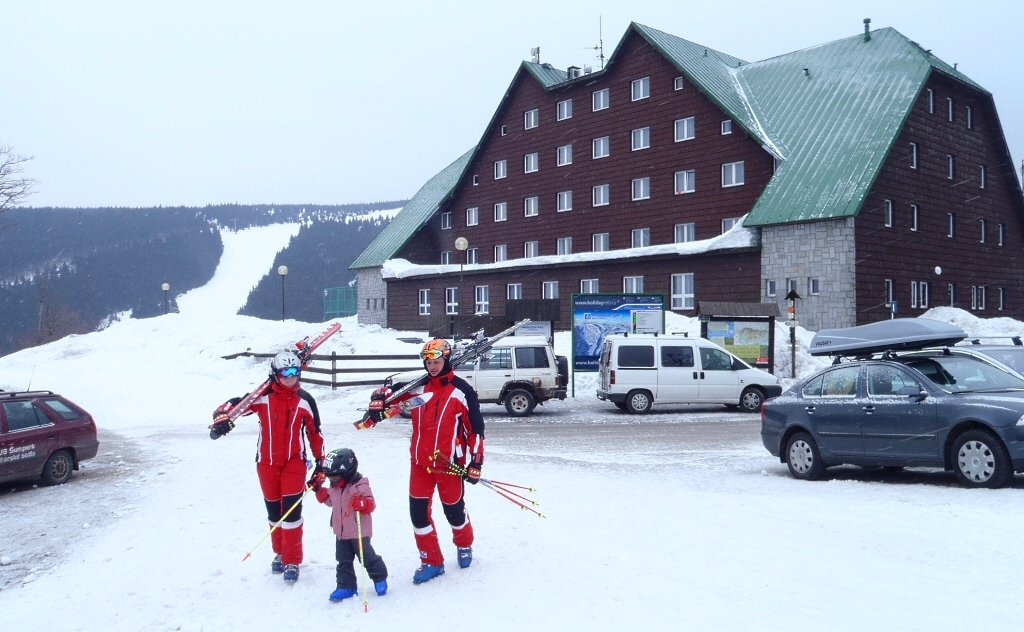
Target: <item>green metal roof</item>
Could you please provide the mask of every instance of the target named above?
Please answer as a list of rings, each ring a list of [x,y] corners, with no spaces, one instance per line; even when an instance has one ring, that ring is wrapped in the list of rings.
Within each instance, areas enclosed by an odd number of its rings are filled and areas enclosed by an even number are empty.
[[[549,64],[540,64],[523,61],[522,65],[543,87],[547,89],[565,82],[568,78],[567,72],[555,68]]]
[[[430,218],[441,204],[451,193],[453,189],[462,176],[476,148],[475,146],[429,180],[378,235],[349,267],[351,269],[378,267],[396,254],[408,241]]]

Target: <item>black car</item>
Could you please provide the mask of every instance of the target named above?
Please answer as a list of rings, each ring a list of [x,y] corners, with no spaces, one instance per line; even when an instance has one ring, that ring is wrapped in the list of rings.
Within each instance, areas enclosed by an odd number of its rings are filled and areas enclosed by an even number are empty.
[[[0,392],[0,482],[39,478],[47,485],[61,484],[69,480],[81,461],[95,457],[98,451],[97,428],[90,414],[69,400],[50,391]]]
[[[791,387],[779,397],[766,402],[762,410],[762,442],[768,450],[787,464],[792,475],[803,480],[820,478],[829,466],[845,464],[894,467],[939,467],[953,471],[966,486],[997,487],[1005,485],[1017,471],[1024,471],[1024,378],[994,363],[954,352],[943,346],[928,348],[933,344],[947,345],[967,336],[959,328],[925,319],[903,319],[853,328],[820,332],[812,342],[812,353],[836,355],[840,361]]]

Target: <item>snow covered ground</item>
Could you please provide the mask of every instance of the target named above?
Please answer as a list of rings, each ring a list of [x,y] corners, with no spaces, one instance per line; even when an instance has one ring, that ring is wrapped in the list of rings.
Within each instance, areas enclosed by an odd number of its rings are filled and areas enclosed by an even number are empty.
[[[210,441],[207,430],[211,410],[226,398],[246,392],[265,377],[266,361],[220,358],[242,350],[271,351],[319,331],[322,324],[265,321],[233,315],[245,295],[229,295],[232,287],[251,287],[271,263],[252,259],[257,240],[263,250],[284,247],[290,234],[253,228],[226,239],[224,259],[210,285],[178,298],[182,313],[113,323],[108,329],[0,358],[0,389],[46,388],[61,392],[93,413],[100,428],[101,451],[65,485],[49,489],[28,483],[0,485],[0,630],[239,630],[322,629],[415,630],[463,627],[475,630],[773,630],[785,627],[836,630],[1020,629],[1024,615],[1015,585],[1024,555],[1011,541],[1024,511],[1024,476],[1003,490],[964,490],[949,473],[917,469],[896,474],[842,467],[821,483],[798,482],[760,446],[758,418],[715,407],[658,409],[646,417],[629,416],[595,399],[593,375],[577,375],[575,398],[545,404],[527,421],[512,421],[499,406],[486,405],[488,456],[484,476],[534,486],[544,519],[517,508],[481,486],[468,488],[467,501],[477,535],[473,567],[458,570],[443,515],[435,513],[448,562],[446,575],[419,587],[410,582],[418,562],[407,511],[408,421],[390,421],[365,432],[351,427],[370,389],[310,389],[319,402],[328,448],[353,447],[377,497],[374,544],[392,572],[386,597],[371,597],[369,614],[356,599],[333,605],[326,598],[334,587],[333,539],[326,506],[304,504],[306,560],[294,587],[269,573],[270,545],[241,560],[266,532],[264,509],[254,470],[256,425],[247,419],[222,440]],[[323,350],[347,353],[415,353],[419,346],[397,340],[424,334],[358,326],[351,317]],[[928,315],[960,325],[973,337],[1024,335],[1024,323],[1007,319],[979,321],[965,312],[938,307]],[[811,333],[799,332],[798,374],[813,370],[823,362],[804,353]],[[679,318],[669,329],[697,331],[697,321]],[[570,341],[559,333],[555,346],[565,355]],[[788,362],[785,334],[776,355]]]

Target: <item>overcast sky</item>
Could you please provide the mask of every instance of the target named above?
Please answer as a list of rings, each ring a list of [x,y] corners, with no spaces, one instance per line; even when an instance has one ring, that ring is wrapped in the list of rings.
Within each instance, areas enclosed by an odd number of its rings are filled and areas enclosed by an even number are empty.
[[[1016,167],[1024,156],[1024,74],[1021,51],[1024,4],[1018,0],[961,2],[946,0],[825,1],[633,2],[612,1],[514,2],[215,2],[0,0],[0,143],[35,158],[25,172],[39,181],[31,206],[201,205],[223,203],[354,203],[409,198],[429,178],[476,143],[520,64],[539,45],[542,59],[559,68],[588,64],[597,69],[598,18],[602,15],[605,52],[610,54],[632,20],[753,62],[863,32],[862,18],[872,18],[872,28],[893,27],[992,91]]]

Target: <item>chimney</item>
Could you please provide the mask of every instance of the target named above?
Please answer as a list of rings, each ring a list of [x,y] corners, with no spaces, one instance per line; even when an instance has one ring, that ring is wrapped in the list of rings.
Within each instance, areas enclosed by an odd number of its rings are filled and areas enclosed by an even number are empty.
[[[866,17],[863,21],[864,25],[864,42],[868,42],[871,40],[870,31],[870,27],[871,19]]]

